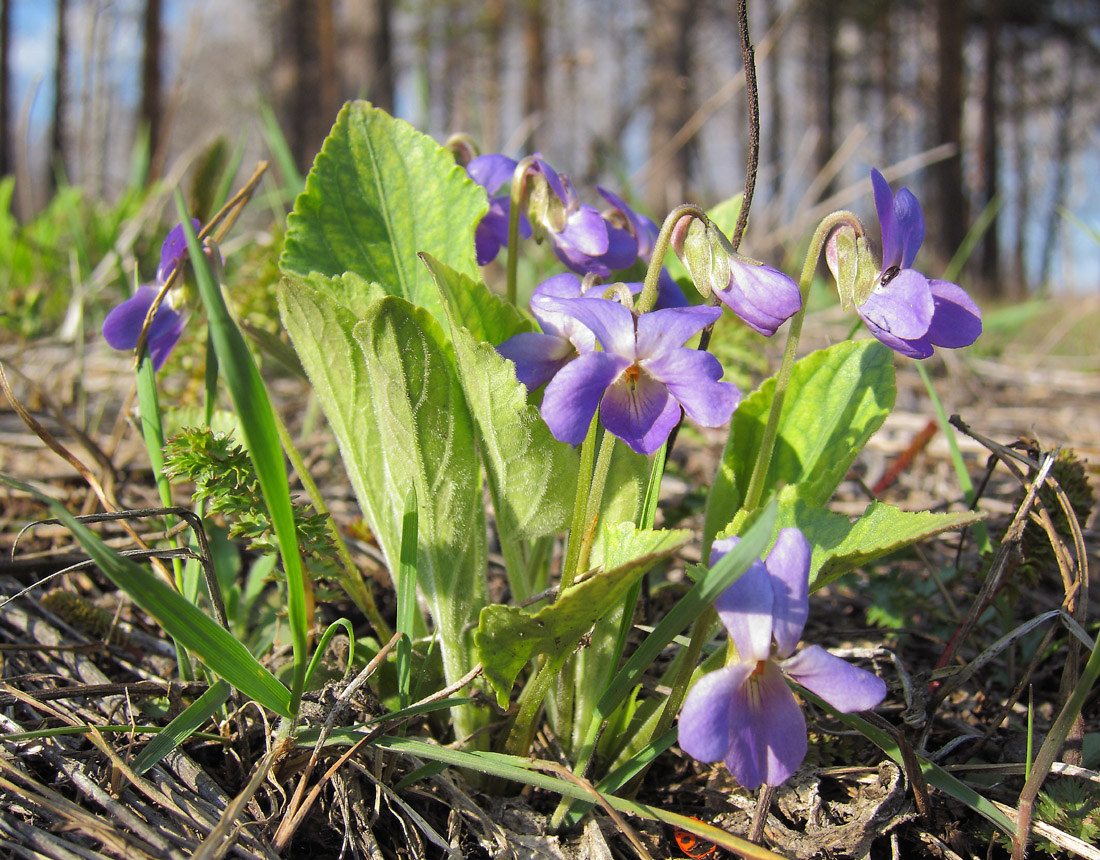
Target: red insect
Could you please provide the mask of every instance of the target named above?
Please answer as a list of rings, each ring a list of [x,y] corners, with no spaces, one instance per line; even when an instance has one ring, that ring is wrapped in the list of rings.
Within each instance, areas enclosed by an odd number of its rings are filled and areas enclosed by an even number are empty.
[[[686,830],[676,826],[674,837],[678,846],[685,855],[693,860],[701,860],[708,857],[714,856],[717,850],[717,846],[698,837]],[[699,818],[692,816],[692,819],[703,823]]]

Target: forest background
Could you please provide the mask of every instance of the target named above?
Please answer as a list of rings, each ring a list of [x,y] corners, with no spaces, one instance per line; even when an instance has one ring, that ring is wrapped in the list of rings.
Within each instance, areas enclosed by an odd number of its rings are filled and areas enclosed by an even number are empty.
[[[624,190],[656,219],[685,199],[708,206],[742,189],[748,130],[734,3],[707,0],[218,0],[0,0],[0,173],[18,177],[11,206],[17,218],[27,220],[46,205],[60,181],[80,186],[94,199],[110,201],[131,182],[135,141],[149,140],[149,182],[188,165],[217,140],[245,147],[242,172],[269,154],[261,117],[272,106],[300,171],[307,171],[343,100],[363,96],[439,139],[466,131],[486,150],[517,155],[538,149],[582,189],[598,182]],[[901,164],[897,176],[924,200],[929,227],[927,248],[942,265],[956,252],[979,214],[997,215],[971,255],[961,282],[987,296],[1014,300],[1036,292],[1096,291],[1100,246],[1087,234],[1100,223],[1100,4],[1094,0],[758,0],[748,3],[761,82],[761,170],[746,251],[766,259],[804,238],[823,211],[867,201],[868,167]]]

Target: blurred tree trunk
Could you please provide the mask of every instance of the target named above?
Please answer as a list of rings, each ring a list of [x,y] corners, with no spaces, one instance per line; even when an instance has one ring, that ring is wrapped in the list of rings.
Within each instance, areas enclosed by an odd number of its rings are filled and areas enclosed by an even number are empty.
[[[161,24],[162,0],[146,0],[144,20],[141,98],[139,124],[147,133],[149,168],[146,178],[147,184],[157,179],[157,165],[161,163],[160,157],[162,117],[161,54],[162,31]]]
[[[782,146],[783,130],[782,90],[781,77],[783,51],[773,50],[765,63],[764,70],[768,96],[773,109],[761,111],[762,135],[764,139],[764,155],[761,161],[771,178],[769,196],[773,201],[780,197],[783,177],[781,167],[783,160]],[[768,0],[767,22],[765,26],[765,32],[770,32],[776,25],[782,13],[782,3],[778,0]]]
[[[1016,194],[1013,202],[1012,279],[1021,293],[1028,293],[1029,281],[1026,263],[1026,226],[1030,217],[1030,150],[1026,138],[1026,123],[1029,110],[1027,84],[1029,78],[1026,66],[1026,47],[1024,38],[1018,32],[1013,39],[1012,54],[1018,61],[1009,64],[1011,78],[1008,90],[1012,99],[1008,106],[1009,124],[1012,134],[1012,161],[1011,168],[1015,178]]]
[[[546,47],[545,40],[546,18],[543,0],[525,0],[524,33],[524,42],[526,57],[526,68],[524,86],[523,121],[530,129],[522,148],[526,152],[536,150],[540,137],[538,130],[542,123],[546,108],[547,76]]]
[[[837,47],[837,38],[839,26],[839,12],[837,0],[812,0],[808,9],[808,16],[810,44],[808,55],[809,92],[812,96],[812,116],[819,133],[813,164],[816,173],[820,173],[834,153],[837,145],[837,114],[839,75],[839,57]],[[832,183],[822,191],[823,196],[828,196]]]
[[[1000,109],[998,88],[1000,60],[1001,16],[1001,0],[986,0],[983,30],[985,74],[983,84],[981,119],[981,152],[983,192],[983,205],[988,206],[999,192],[998,127],[1000,119]],[[999,216],[989,228],[983,238],[980,261],[980,274],[985,292],[995,297],[1006,297],[1014,290],[1000,279],[1000,245],[998,237]]]
[[[666,145],[685,125],[693,113],[690,37],[698,12],[698,4],[693,0],[650,0],[649,54],[649,100],[652,113],[650,132],[650,157]],[[687,198],[693,145],[689,140],[662,163],[656,165],[647,193],[651,211],[662,216]],[[740,56],[739,47],[730,46]]]
[[[296,163],[303,171],[308,170],[334,119],[338,105],[338,88],[335,59],[336,51],[333,0],[281,0],[279,11],[279,48],[276,52],[274,75],[274,88],[280,107],[281,124]]]
[[[883,165],[892,164],[897,158],[898,149],[895,101],[898,95],[898,72],[897,41],[892,12],[887,9],[876,18],[877,50],[875,55],[877,68],[876,72],[877,84],[883,108],[880,118],[881,128],[881,161]]]
[[[11,67],[11,9],[13,0],[0,0],[0,177],[14,173],[13,140],[11,125],[11,111],[10,107],[11,91],[10,71]]]
[[[943,262],[949,260],[961,245],[967,231],[968,217],[967,200],[964,191],[962,164],[962,132],[964,87],[964,47],[967,24],[966,4],[961,0],[936,0],[937,14],[937,83],[935,97],[935,138],[932,144],[953,143],[957,152],[951,157],[932,166],[931,206],[927,218],[934,250]]]
[[[66,25],[68,1],[58,0],[56,7],[57,20],[56,25],[56,56],[54,74],[54,93],[55,97],[52,116],[50,136],[50,160],[47,179],[49,188],[54,190],[59,175],[68,176],[65,154],[66,127],[65,122],[65,109],[67,104],[68,74],[68,31]]]
[[[394,0],[344,0],[345,16],[341,28],[346,37],[341,53],[340,71],[343,77],[343,93],[346,98],[363,97],[371,101],[374,105],[392,113],[394,109],[393,25],[392,21]]]
[[[481,146],[488,152],[498,152],[502,144],[500,140],[503,67],[502,43],[506,22],[507,0],[487,0],[483,8],[483,25],[484,53],[486,61],[486,73],[484,95],[484,108],[481,127]]]
[[[1068,35],[1069,43],[1066,47],[1067,58],[1064,67],[1064,91],[1061,100],[1055,100],[1056,136],[1052,167],[1054,177],[1050,210],[1042,248],[1039,281],[1040,291],[1049,292],[1055,252],[1060,242],[1063,223],[1063,218],[1059,210],[1067,204],[1067,192],[1071,159],[1074,151],[1073,138],[1073,123],[1079,87],[1078,82],[1080,76],[1081,40],[1077,34]]]

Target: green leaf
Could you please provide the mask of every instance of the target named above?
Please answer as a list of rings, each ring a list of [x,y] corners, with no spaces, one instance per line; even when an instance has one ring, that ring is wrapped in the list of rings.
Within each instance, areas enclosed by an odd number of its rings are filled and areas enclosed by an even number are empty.
[[[497,693],[500,706],[506,706],[512,686],[525,665],[536,655],[549,654],[552,660],[559,660],[573,651],[581,639],[603,615],[616,606],[628,589],[656,563],[674,553],[692,537],[689,530],[639,530],[630,522],[611,527],[607,542],[607,556],[618,564],[614,567],[594,573],[561,594],[556,602],[532,614],[518,607],[491,605],[482,610],[475,638],[486,678]]]
[[[526,388],[516,378],[513,364],[501,356],[493,346],[525,327],[514,307],[492,295],[482,284],[473,282],[425,254],[424,260],[434,275],[448,313],[459,378],[477,430],[479,446],[487,470],[498,530],[512,588],[518,599],[529,597],[535,590],[522,551],[522,540],[556,534],[567,526],[571,512],[579,458],[573,447],[555,440],[535,406],[528,404]]]
[[[813,548],[810,572],[810,591],[820,588],[846,573],[898,549],[943,532],[963,528],[982,519],[982,514],[969,511],[954,513],[907,512],[880,502],[872,502],[855,522],[848,517],[810,504],[800,498],[796,487],[788,487],[779,494],[778,528],[795,527],[801,530]]]
[[[167,633],[202,660],[211,670],[253,700],[284,717],[291,717],[290,692],[232,635],[161,579],[133,561],[118,554],[60,504],[21,482],[0,474],[0,483],[34,496],[50,508],[52,515],[68,527],[97,566],[111,581],[161,624]]]
[[[800,496],[812,505],[824,506],[844,477],[852,461],[891,411],[896,394],[892,351],[874,339],[847,341],[808,355],[795,364],[778,429],[774,453],[764,485],[766,502],[769,493],[787,485],[798,485]],[[763,435],[775,389],[775,376],[742,401],[733,417],[730,433],[719,469],[708,497],[705,534],[716,534],[729,523],[743,502],[743,487],[747,485]]]
[[[175,196],[176,207],[184,229],[201,297],[208,316],[210,336],[218,359],[220,370],[240,419],[247,449],[253,461],[262,492],[278,541],[287,583],[287,609],[294,654],[291,708],[296,712],[306,670],[308,630],[312,623],[311,613],[313,606],[311,586],[303,569],[297,538],[284,456],[268,394],[243,337],[230,314],[185,210],[181,195],[177,189]]]
[[[284,274],[338,276],[352,271],[367,281],[381,284],[386,291],[427,309],[442,322],[443,308],[430,275],[415,255],[424,251],[473,279],[478,277],[473,230],[487,210],[487,194],[468,178],[447,150],[409,125],[362,101],[348,103],[341,111],[308,176],[304,193],[299,196],[290,215],[280,266]]]
[[[446,677],[453,682],[471,668],[469,636],[464,630],[485,603],[487,551],[481,475],[471,420],[441,327],[427,312],[393,296],[376,302],[353,331],[364,358],[364,379],[357,411],[368,418],[352,431],[363,436],[368,456],[365,467],[375,473],[368,486],[375,495],[370,501],[374,519],[371,525],[393,571],[400,560],[401,521],[408,489],[415,486],[418,503],[419,550],[416,575],[431,607],[438,630]]]
[[[480,279],[476,280],[456,271],[446,264],[424,252],[419,255],[428,269],[444,301],[452,328],[464,326],[475,341],[497,346],[520,331],[534,331],[534,326],[521,314],[515,306],[491,292]]]
[[[197,699],[175,718],[146,745],[132,765],[133,771],[139,775],[143,774],[184,742],[221,708],[230,695],[230,685],[223,680],[218,680]]]
[[[352,331],[369,306],[368,299],[373,291],[374,301],[381,297],[381,291],[374,291],[360,278],[350,274],[342,278],[311,280],[314,285],[327,284],[329,288],[322,290],[312,288],[305,282],[283,281],[278,292],[280,315],[338,442],[342,461],[368,524],[379,540],[384,553],[393,570],[398,558],[399,536],[396,512],[387,507],[389,500],[384,471],[378,467],[378,430],[373,411],[369,408],[372,397],[366,370],[366,361]],[[354,312],[359,305],[363,314]]]

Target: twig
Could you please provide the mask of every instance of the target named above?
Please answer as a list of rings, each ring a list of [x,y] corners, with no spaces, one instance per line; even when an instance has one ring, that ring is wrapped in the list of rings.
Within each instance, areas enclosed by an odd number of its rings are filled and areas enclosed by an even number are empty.
[[[738,249],[746,227],[755,187],[758,169],[759,151],[759,97],[754,56],[754,50],[749,37],[746,0],[738,0],[738,22],[745,75],[746,94],[748,104],[749,134],[745,189],[736,228],[730,242],[735,250]]]

